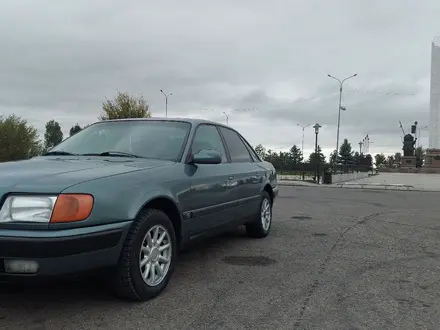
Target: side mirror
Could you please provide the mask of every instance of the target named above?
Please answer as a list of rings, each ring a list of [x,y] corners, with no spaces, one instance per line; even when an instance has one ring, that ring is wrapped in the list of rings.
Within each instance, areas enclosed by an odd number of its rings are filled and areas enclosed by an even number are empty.
[[[222,158],[221,154],[217,151],[215,150],[211,150],[203,149],[192,155],[192,163],[195,164],[219,164],[222,162]]]

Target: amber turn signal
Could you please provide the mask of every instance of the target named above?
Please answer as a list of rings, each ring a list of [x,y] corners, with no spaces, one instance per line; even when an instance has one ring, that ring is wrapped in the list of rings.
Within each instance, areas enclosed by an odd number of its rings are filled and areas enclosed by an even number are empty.
[[[94,201],[93,196],[86,194],[60,194],[58,197],[53,210],[51,219],[51,223],[59,223],[81,221],[87,219],[91,213],[93,207]]]

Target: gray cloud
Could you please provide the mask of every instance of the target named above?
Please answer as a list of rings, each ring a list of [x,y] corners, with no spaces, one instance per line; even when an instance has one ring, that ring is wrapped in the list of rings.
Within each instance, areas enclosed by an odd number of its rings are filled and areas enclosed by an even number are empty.
[[[400,149],[399,119],[407,128],[415,120],[427,125],[429,104],[430,42],[440,30],[438,15],[440,3],[434,0],[424,1],[424,7],[410,0],[367,1],[339,0],[333,2],[281,0],[271,2],[259,0],[209,2],[200,0],[155,2],[106,0],[86,1],[15,0],[1,2],[0,7],[0,38],[2,45],[0,55],[0,114],[16,113],[28,119],[40,129],[52,118],[58,119],[66,131],[77,122],[84,124],[95,121],[100,112],[101,102],[105,97],[112,97],[118,90],[145,94],[154,115],[164,115],[164,104],[160,89],[171,92],[169,114],[175,116],[199,116],[224,122],[223,110],[229,114],[229,123],[240,130],[254,144],[261,143],[274,149],[301,143],[301,131],[297,124],[321,122],[320,144],[329,152],[335,146],[338,98],[338,83],[328,78],[327,73],[343,78],[356,72],[360,75],[345,84],[343,103],[347,108],[341,119],[341,138],[346,137],[355,144],[368,132],[375,143],[372,152],[394,152]],[[311,128],[305,136],[305,151],[312,151],[314,135]],[[427,131],[422,134],[422,143],[427,145]]]

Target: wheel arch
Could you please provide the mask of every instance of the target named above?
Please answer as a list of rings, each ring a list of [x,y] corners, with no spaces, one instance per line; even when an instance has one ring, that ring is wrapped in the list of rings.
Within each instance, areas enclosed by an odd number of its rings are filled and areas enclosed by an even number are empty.
[[[273,204],[273,203],[275,196],[273,189],[270,183],[268,182],[266,182],[263,186],[262,191],[266,191],[269,195],[271,200],[271,204]]]
[[[181,211],[180,207],[176,201],[169,196],[165,195],[158,195],[150,198],[141,205],[138,209],[134,218],[137,218],[141,212],[147,209],[156,209],[161,211],[165,213],[169,218],[173,225],[178,242],[178,246],[181,244],[183,236],[183,232],[182,228],[183,220]]]

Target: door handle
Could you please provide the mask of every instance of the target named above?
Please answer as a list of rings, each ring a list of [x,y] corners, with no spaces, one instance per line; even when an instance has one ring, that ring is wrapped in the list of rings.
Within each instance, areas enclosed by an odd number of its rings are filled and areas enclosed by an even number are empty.
[[[229,176],[229,180],[233,180],[234,178],[234,176]]]
[[[259,173],[256,173],[255,175],[251,177],[253,180],[258,180],[263,176]]]

